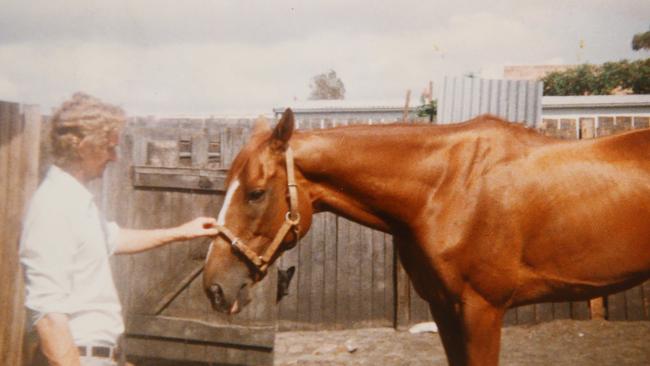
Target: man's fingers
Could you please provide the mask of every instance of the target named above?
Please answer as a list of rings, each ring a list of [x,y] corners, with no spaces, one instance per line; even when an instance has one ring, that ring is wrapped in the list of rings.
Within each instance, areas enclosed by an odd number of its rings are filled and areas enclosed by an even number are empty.
[[[200,217],[195,220],[198,221],[201,225],[202,227],[207,229],[208,228],[213,228],[217,226],[217,222],[216,219],[209,217]]]

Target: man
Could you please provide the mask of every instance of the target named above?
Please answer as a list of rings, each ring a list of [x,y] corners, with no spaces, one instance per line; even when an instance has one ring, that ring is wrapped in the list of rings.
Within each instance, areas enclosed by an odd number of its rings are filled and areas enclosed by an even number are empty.
[[[91,194],[84,185],[92,180],[101,177],[108,163],[115,160],[119,133],[125,119],[124,113],[120,108],[106,104],[86,94],[77,93],[53,114],[51,137],[54,161],[45,178],[33,196],[24,223],[20,246],[20,257],[26,277],[26,304],[39,339],[41,356],[51,365],[115,365],[118,339],[124,330],[121,307],[113,280],[109,263],[109,255],[140,252],[174,241],[216,235],[216,219],[200,217],[177,227],[154,230],[133,230],[120,228],[114,223],[104,221],[95,204]]]

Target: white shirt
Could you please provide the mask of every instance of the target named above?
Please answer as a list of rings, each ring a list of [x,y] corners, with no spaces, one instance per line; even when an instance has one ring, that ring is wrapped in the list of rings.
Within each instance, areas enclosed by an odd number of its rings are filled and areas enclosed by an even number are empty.
[[[26,307],[31,310],[33,324],[47,313],[60,313],[67,314],[73,339],[77,345],[97,344],[115,346],[118,337],[124,330],[120,301],[114,284],[108,257],[115,252],[119,227],[114,223],[105,222],[94,203],[92,195],[77,179],[56,166],[52,166],[31,200],[24,223],[20,246],[20,260],[24,268],[26,280]]]

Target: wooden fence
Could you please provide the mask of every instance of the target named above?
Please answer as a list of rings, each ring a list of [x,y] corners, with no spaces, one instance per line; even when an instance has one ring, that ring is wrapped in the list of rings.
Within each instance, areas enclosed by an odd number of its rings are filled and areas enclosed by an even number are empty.
[[[253,294],[256,300],[240,314],[230,317],[212,310],[203,291],[200,276],[209,242],[204,239],[188,243],[177,243],[150,251],[130,256],[117,256],[113,261],[118,289],[125,309],[127,326],[126,335],[129,357],[141,364],[147,364],[144,360],[169,360],[176,364],[180,362],[215,362],[226,365],[252,364],[257,365],[272,365],[276,317],[275,300],[275,279],[271,275],[257,287]],[[190,120],[158,121],[153,126],[146,120],[136,120],[127,127],[120,144],[120,160],[107,171],[101,191],[102,203],[109,218],[116,220],[121,226],[146,229],[177,225],[200,215],[216,217],[223,199],[223,180],[227,167],[241,147],[250,125],[224,120]]]
[[[279,302],[279,329],[336,329],[356,327],[368,327],[393,326],[395,322],[395,270],[397,265],[394,248],[391,236],[362,226],[331,213],[319,213],[314,216],[310,231],[295,248],[287,252],[279,261],[279,267],[284,268],[295,265],[297,270],[289,289],[289,295]],[[326,128],[342,125],[365,123],[357,120],[304,119],[297,121],[297,128],[303,130]]]
[[[18,259],[18,242],[20,234],[20,224],[26,204],[38,182],[38,146],[41,118],[37,107],[4,102],[0,102],[0,220],[2,229],[0,229],[0,365],[20,365],[23,342],[23,325],[25,320],[23,288],[23,282]]]

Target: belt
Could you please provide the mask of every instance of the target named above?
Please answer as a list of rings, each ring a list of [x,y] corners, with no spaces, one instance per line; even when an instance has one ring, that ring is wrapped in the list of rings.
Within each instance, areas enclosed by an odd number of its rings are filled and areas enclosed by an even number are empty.
[[[117,359],[117,351],[116,347],[100,346],[78,346],[79,355],[83,357],[92,357],[113,359]]]

